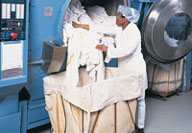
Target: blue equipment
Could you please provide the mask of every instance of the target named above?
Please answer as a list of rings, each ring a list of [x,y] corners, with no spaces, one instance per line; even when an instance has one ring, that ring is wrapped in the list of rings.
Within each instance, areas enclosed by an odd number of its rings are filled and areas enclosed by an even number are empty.
[[[0,54],[0,110],[0,126],[1,132],[7,133],[16,132],[20,132],[21,120],[21,112],[19,108],[19,100],[18,93],[24,86],[27,81],[27,70],[28,48],[28,10],[29,0],[1,0],[0,3]]]
[[[28,130],[36,127],[50,123],[48,114],[45,108],[45,104],[43,88],[43,78],[48,75],[48,69],[52,72],[64,69],[64,64],[59,64],[59,67],[52,67],[50,70],[51,63],[46,61],[46,59],[53,60],[57,56],[47,56],[48,51],[64,51],[66,50],[59,47],[62,43],[62,30],[64,14],[71,0],[22,0],[0,0],[0,51],[0,89],[0,128],[2,133],[24,133]],[[140,28],[148,11],[154,0],[130,0],[131,6],[139,10],[142,16],[138,23]],[[191,71],[191,53],[188,58],[188,63],[190,66],[189,70]],[[114,61],[107,65],[112,66],[116,66],[115,61]],[[42,57],[42,52],[45,47],[45,50]],[[65,56],[58,59],[63,60]],[[191,75],[187,75],[189,77],[191,81]],[[47,50],[47,43],[49,47]],[[187,81],[191,83],[188,79]],[[57,41],[50,41],[55,40]]]

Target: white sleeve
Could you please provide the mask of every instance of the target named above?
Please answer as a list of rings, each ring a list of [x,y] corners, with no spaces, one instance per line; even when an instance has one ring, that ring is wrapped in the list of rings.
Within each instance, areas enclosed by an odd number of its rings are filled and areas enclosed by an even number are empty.
[[[116,48],[114,47],[108,47],[107,56],[110,58],[120,58],[126,56],[127,56],[133,53],[140,43],[140,35],[132,33],[131,33],[127,34],[128,35],[122,37],[122,41],[117,41],[123,43],[121,44],[116,44],[117,47]]]
[[[119,29],[119,27],[113,26],[115,27],[111,27],[102,25],[91,24],[89,25],[90,27],[90,31],[93,31],[99,33],[107,34],[111,36],[116,35]]]

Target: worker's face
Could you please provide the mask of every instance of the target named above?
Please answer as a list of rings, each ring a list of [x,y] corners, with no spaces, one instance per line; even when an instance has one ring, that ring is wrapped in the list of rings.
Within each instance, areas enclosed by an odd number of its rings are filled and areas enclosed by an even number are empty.
[[[116,17],[116,23],[118,26],[122,26],[124,23],[128,21],[125,17],[126,16],[122,16],[124,15],[120,12],[119,11]]]

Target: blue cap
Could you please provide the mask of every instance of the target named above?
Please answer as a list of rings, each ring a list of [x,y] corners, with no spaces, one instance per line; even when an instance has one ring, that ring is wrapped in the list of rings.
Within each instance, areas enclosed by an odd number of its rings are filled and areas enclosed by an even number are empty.
[[[117,12],[117,13],[120,12],[124,15],[122,16],[125,16],[128,20],[130,22],[135,23],[139,20],[140,14],[136,9],[132,8],[127,6],[119,5]]]

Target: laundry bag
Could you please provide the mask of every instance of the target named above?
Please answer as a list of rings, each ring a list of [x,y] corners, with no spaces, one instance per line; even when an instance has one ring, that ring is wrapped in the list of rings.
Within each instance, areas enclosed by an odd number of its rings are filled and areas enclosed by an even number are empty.
[[[64,72],[46,77],[44,79],[44,88],[46,104],[46,108],[49,114],[50,119],[52,126],[52,132],[55,133],[111,133],[115,132],[120,133],[130,133],[134,131],[135,126],[135,120],[137,105],[137,100],[142,94],[142,74],[125,69],[115,68],[105,68],[105,80],[96,82],[92,82],[88,74],[84,68],[79,69],[79,84],[75,87],[66,80],[66,72]]]
[[[158,65],[150,63],[147,63],[148,80],[149,84],[148,85],[149,89],[148,89],[150,92],[164,96],[166,96],[170,95],[175,92],[181,89],[182,82],[183,66],[184,61],[182,58],[181,60],[174,63],[170,64],[170,68],[168,70],[164,69]]]

